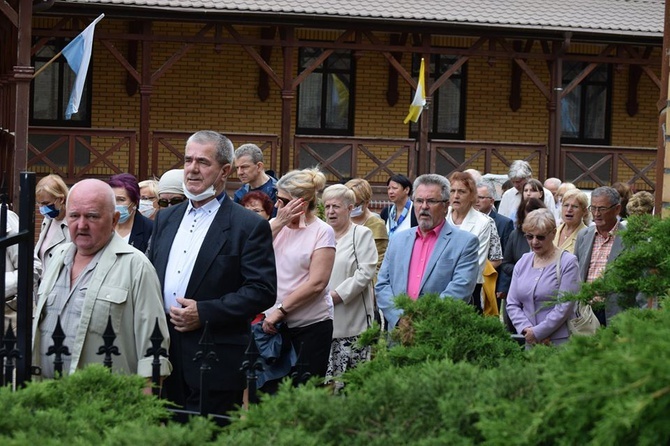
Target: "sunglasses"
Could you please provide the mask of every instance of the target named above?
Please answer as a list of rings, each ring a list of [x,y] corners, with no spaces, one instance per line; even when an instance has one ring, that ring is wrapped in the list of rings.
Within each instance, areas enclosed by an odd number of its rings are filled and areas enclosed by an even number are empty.
[[[174,197],[170,199],[168,199],[162,198],[157,201],[158,205],[163,208],[179,204],[185,200],[185,197]]]
[[[535,238],[536,239],[539,241],[544,241],[547,237],[547,235],[538,235],[528,234],[524,234],[526,240],[531,241]]]
[[[279,196],[276,196],[277,200],[281,201],[284,206],[285,206],[289,203],[291,199]]]

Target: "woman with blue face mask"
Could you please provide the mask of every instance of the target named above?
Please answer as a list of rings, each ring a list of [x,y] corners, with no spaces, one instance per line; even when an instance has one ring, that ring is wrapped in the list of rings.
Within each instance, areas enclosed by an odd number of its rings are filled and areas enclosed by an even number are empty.
[[[68,193],[68,187],[60,176],[54,174],[50,174],[41,179],[36,186],[36,201],[40,213],[43,217],[39,237],[34,250],[34,254],[42,263],[44,271],[46,269],[48,260],[53,249],[62,244],[70,241],[70,236],[67,224],[65,205]]]
[[[116,210],[119,214],[119,219],[115,229],[116,233],[122,238],[137,249],[143,252],[147,250],[153,227],[153,222],[141,214],[138,210],[140,199],[140,189],[136,178],[131,174],[127,173],[123,173],[112,176],[108,182],[114,192],[116,199]]]

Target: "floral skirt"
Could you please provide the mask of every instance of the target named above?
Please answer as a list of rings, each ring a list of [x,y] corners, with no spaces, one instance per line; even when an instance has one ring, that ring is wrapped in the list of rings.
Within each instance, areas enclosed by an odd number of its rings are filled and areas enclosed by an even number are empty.
[[[357,346],[359,336],[353,336],[351,337],[337,338],[332,340],[329,361],[326,376],[326,382],[331,382],[336,377],[341,375],[349,369],[353,368],[360,363],[369,360],[371,356],[371,347],[367,346],[363,348]],[[335,390],[343,388],[343,383],[339,382],[335,382]]]

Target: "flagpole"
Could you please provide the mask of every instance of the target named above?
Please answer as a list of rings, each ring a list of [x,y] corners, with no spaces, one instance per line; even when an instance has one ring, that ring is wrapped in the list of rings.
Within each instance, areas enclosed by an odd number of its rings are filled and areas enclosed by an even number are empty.
[[[50,65],[59,57],[62,55],[62,50],[57,54],[44,65],[38,70],[36,71],[32,77],[33,79],[39,75],[42,72]]]
[[[36,71],[32,77],[33,80],[36,77],[42,72],[50,65],[59,57],[62,55],[64,49],[62,50],[57,54],[53,57],[44,65],[37,71]],[[105,16],[104,13],[99,16],[90,24],[88,26],[94,25],[98,23]]]

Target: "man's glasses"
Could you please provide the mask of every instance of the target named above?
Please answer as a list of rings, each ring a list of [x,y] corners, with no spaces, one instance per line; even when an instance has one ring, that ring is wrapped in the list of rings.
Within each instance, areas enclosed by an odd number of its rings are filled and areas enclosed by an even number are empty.
[[[595,214],[596,213],[603,213],[615,207],[617,205],[616,203],[608,207],[600,206],[602,207],[596,207],[592,205],[591,205],[588,207],[589,211],[590,211]]]
[[[170,199],[168,199],[162,198],[157,201],[158,205],[163,208],[179,204],[185,200],[185,197],[174,197]]]
[[[477,198],[481,200],[484,199],[493,199],[493,197],[487,196],[478,196]]]
[[[425,204],[426,204],[430,207],[432,207],[438,204],[447,202],[447,200],[428,199],[418,198],[414,200],[414,203],[420,207],[421,207]]]
[[[524,234],[525,238],[529,241],[532,241],[534,238],[538,240],[539,241],[543,241],[546,239],[547,235],[540,235],[528,234]]]

